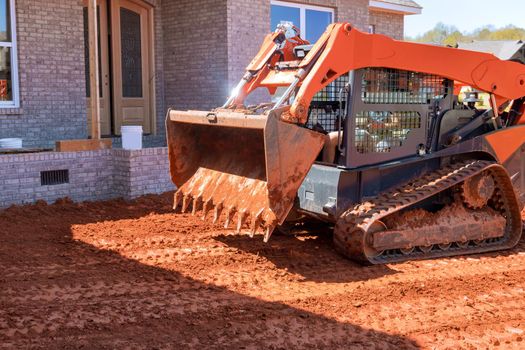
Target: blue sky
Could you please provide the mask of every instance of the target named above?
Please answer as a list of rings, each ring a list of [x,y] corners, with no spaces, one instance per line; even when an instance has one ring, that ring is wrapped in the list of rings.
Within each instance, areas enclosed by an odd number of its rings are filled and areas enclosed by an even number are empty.
[[[497,27],[502,27],[511,24],[525,28],[525,0],[414,0],[424,7],[422,15],[406,16],[405,35],[412,37],[423,33],[433,28],[437,23],[442,22],[448,25],[454,25],[462,31],[471,31],[480,27],[488,25],[493,25]]]

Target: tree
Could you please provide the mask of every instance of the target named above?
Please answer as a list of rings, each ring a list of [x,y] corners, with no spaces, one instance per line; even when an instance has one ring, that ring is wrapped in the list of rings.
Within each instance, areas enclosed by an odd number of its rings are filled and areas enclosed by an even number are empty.
[[[447,25],[443,23],[438,23],[434,28],[419,36],[414,38],[406,37],[407,40],[412,41],[437,44],[454,46],[461,42],[470,42],[474,40],[525,40],[525,29],[510,25],[506,27],[497,29],[493,26],[488,26],[482,27],[470,33],[461,33],[456,27]]]

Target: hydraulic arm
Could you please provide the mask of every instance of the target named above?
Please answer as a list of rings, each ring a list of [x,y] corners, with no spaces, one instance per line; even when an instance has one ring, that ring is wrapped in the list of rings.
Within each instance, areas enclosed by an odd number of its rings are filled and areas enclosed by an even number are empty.
[[[350,71],[367,67],[379,67],[414,71],[437,75],[460,82],[473,88],[493,94],[498,107],[510,101],[517,100],[525,96],[525,65],[515,62],[501,60],[490,54],[424,44],[398,41],[382,35],[364,33],[354,28],[349,23],[338,23],[330,25],[305,58],[295,64],[283,65],[266,55],[274,43],[267,39],[254,62],[267,62],[266,66],[251,64],[247,70],[253,74],[252,83],[246,86],[235,105],[242,105],[242,99],[258,87],[273,89],[278,86],[289,86],[298,80],[295,85],[299,87],[289,111],[282,115],[282,120],[300,124],[305,123],[311,100],[316,93],[342,75]],[[287,52],[292,50],[289,44]]]

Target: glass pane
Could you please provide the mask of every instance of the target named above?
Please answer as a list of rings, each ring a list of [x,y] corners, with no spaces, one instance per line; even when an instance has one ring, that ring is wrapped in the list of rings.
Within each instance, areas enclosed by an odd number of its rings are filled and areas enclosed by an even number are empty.
[[[11,62],[11,49],[7,47],[0,47],[0,101],[13,101],[12,92],[12,85]]]
[[[86,97],[91,97],[90,84],[90,71],[89,48],[89,39],[88,16],[88,10],[85,6],[83,10],[84,24],[84,42],[85,64],[85,75],[86,93]],[[98,32],[99,72],[99,95],[102,99],[103,95],[102,68],[102,56],[100,34],[100,9],[101,8],[97,7],[98,25]]]
[[[319,39],[326,29],[328,25],[332,23],[332,13],[325,11],[312,10],[306,9],[306,40],[311,41],[309,42],[314,43]]]
[[[142,63],[141,40],[141,19],[139,14],[125,8],[121,8],[120,12],[121,22],[121,37],[122,83],[123,97],[137,98],[143,96],[142,85]]]
[[[281,22],[292,22],[295,26],[300,27],[300,9],[298,8],[285,6],[275,5],[271,5],[271,31],[274,31]]]
[[[11,41],[10,19],[10,15],[9,0],[0,0],[0,41]]]

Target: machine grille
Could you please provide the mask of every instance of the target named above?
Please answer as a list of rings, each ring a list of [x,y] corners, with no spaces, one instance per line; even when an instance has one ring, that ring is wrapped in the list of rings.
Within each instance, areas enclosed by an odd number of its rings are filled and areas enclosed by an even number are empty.
[[[430,104],[432,100],[441,99],[449,93],[449,86],[448,81],[444,78],[439,76],[409,71],[383,68],[368,68],[364,70],[362,89],[362,99],[364,103],[369,104]]]
[[[349,81],[349,75],[343,75],[317,93],[312,100],[309,112],[309,118],[306,126],[311,129],[319,129],[320,127],[326,132],[331,132],[337,130],[339,110],[344,110],[347,98],[347,94],[344,92],[342,96],[342,105],[340,108],[339,99],[340,90],[343,89]]]
[[[355,145],[357,152],[362,154],[375,153],[387,153],[397,147],[401,147],[412,130],[421,128],[421,116],[418,112],[410,111],[393,112],[387,111],[361,111],[356,114],[356,126]]]

